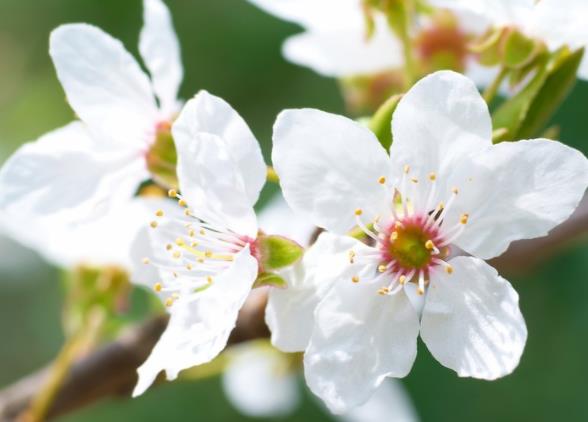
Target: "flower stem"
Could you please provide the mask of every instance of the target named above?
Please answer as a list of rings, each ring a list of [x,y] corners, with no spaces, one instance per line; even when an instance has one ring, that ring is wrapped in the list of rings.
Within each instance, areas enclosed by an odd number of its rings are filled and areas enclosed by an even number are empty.
[[[92,346],[97,338],[105,320],[105,314],[102,309],[96,308],[89,314],[87,325],[83,327],[66,341],[59,353],[50,369],[48,379],[32,402],[28,410],[22,419],[27,422],[40,422],[46,419],[49,410],[53,402],[72,366],[80,354]]]
[[[493,101],[501,85],[505,78],[508,74],[508,69],[502,68],[490,85],[484,90],[483,95],[484,100],[489,104]]]
[[[277,173],[273,167],[271,166],[267,166],[267,174],[266,178],[268,182],[273,182],[271,183],[279,184],[279,177]]]

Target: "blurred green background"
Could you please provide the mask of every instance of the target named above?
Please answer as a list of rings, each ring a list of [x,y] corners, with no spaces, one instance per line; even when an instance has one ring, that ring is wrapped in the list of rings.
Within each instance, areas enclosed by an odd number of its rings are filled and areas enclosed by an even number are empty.
[[[565,250],[527,275],[508,275],[521,296],[521,306],[529,327],[529,340],[520,366],[513,375],[495,382],[461,379],[435,361],[421,343],[415,367],[404,382],[423,421],[588,421],[588,406],[585,398],[588,385],[588,283],[588,240]],[[279,56],[282,39],[299,29],[264,14],[243,0],[168,0],[182,46],[185,74],[182,96],[188,98],[202,88],[225,98],[245,117],[258,137],[268,158],[272,122],[282,108],[314,107],[333,112],[344,112],[336,81],[322,78],[305,69],[288,64]],[[142,14],[140,0],[0,0],[0,161],[4,160],[22,143],[70,121],[74,116],[65,101],[47,52],[49,31],[61,23],[83,21],[97,25],[121,40],[135,55]],[[63,337],[60,326],[61,295],[58,270],[4,238],[0,243],[0,386],[4,386],[47,363],[59,349]],[[137,420],[146,421],[167,420],[234,421],[247,420],[232,409],[224,397],[217,378],[203,382],[170,384],[155,388],[139,399],[104,402],[62,419],[69,421]],[[588,124],[584,113],[588,104],[588,84],[580,82],[554,120],[562,126],[562,140],[588,153]],[[282,420],[294,421],[329,420],[328,416],[308,397],[296,414]]]

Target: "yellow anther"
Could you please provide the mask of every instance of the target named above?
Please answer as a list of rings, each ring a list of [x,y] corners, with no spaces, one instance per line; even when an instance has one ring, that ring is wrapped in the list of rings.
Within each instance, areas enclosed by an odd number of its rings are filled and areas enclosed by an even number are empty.
[[[469,215],[470,214],[465,213],[460,216],[460,223],[464,225],[468,223]]]
[[[445,270],[447,274],[452,274],[453,272],[454,271],[452,266],[448,264],[445,266]]]
[[[457,187],[453,187],[452,189],[452,193],[455,195],[457,195],[459,193],[459,189]]]
[[[173,272],[172,273],[173,277],[176,278],[178,277],[178,275],[175,271]]]
[[[198,258],[197,261],[197,262],[202,264],[203,263],[206,261],[202,258]]]
[[[425,244],[426,249],[431,250],[432,250],[436,247],[435,246],[432,240],[427,240]]]
[[[378,179],[378,183],[381,184],[385,184],[386,182],[386,177],[382,176]]]
[[[438,205],[439,210],[443,210],[445,207],[445,206],[444,202],[440,202]]]
[[[404,173],[407,174],[410,172],[410,166],[408,165],[404,165],[403,170]]]
[[[353,283],[358,283],[360,280],[358,276],[356,275],[354,276],[353,276],[351,280],[352,280]]]
[[[173,198],[177,197],[178,194],[176,190],[174,189],[170,189],[168,192],[168,196],[171,198]]]
[[[189,209],[188,208],[184,210],[184,215],[187,216],[191,216],[191,213]]]
[[[206,233],[204,229],[200,229],[199,232],[200,235],[204,236]]]
[[[212,251],[208,250],[204,252],[206,258],[211,258],[213,255]]]
[[[420,181],[418,179],[413,177],[412,179],[411,177],[411,181],[416,184],[417,183]]]
[[[425,292],[424,289],[419,287],[417,290],[417,294],[420,296],[424,295]]]
[[[393,231],[390,235],[390,241],[392,242],[398,239],[399,233],[397,231]]]
[[[167,244],[165,248],[169,251],[172,250],[173,246],[172,244]]]
[[[178,259],[181,257],[181,252],[179,251],[174,251],[173,256],[173,258]]]
[[[189,237],[194,237],[195,235],[196,234],[194,229],[190,229],[188,232]]]
[[[151,221],[150,223],[150,227],[154,229],[157,228],[158,224],[158,222],[156,221]]]
[[[387,268],[387,266],[383,264],[382,264],[378,266],[378,270],[381,274],[382,273],[386,272]]]
[[[190,271],[194,268],[193,267],[192,264],[188,263],[186,266],[186,269]]]
[[[384,296],[382,295],[387,295],[390,291],[387,287],[383,287],[378,290],[378,294]]]
[[[193,249],[194,248],[198,246],[198,242],[194,241],[190,243],[190,245]]]
[[[406,284],[407,278],[405,275],[401,275],[398,280],[401,285],[402,285]]]
[[[174,298],[170,297],[168,297],[165,302],[165,306],[167,307],[171,307],[172,306],[174,302]]]
[[[146,265],[150,263],[150,259],[146,257],[144,259],[143,257],[142,263]]]
[[[212,284],[213,282],[213,278],[210,276],[208,276],[207,275],[206,280],[208,284]]]
[[[352,265],[355,261],[355,260],[356,253],[354,251],[349,251],[349,261]]]
[[[160,209],[156,211],[155,215],[158,217],[163,217],[164,215],[164,211]]]
[[[187,202],[183,199],[180,199],[178,202],[178,203],[181,207],[185,207],[187,206]]]
[[[153,288],[155,292],[161,292],[162,288],[162,284],[158,282],[154,284]]]
[[[175,241],[176,245],[181,246],[185,246],[185,244],[184,240],[180,237],[178,237]]]
[[[403,225],[400,221],[396,221],[394,225],[395,227],[395,228],[399,229],[403,227]]]
[[[354,213],[355,213],[356,216],[358,216],[362,215],[363,212],[362,209],[358,208],[359,209],[356,209]]]
[[[437,177],[436,174],[437,173],[432,172],[430,174],[429,172],[428,178],[429,176],[429,180],[434,181],[435,181]]]

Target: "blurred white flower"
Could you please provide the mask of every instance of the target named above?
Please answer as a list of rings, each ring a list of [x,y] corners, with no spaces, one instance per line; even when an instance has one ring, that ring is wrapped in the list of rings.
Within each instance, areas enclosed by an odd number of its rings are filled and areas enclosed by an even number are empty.
[[[169,131],[170,123],[179,109],[177,95],[182,76],[179,46],[173,29],[169,12],[161,0],[144,0],[144,26],[141,32],[139,49],[152,78],[142,71],[140,65],[124,48],[120,42],[96,27],[84,24],[71,24],[60,26],[52,32],[50,40],[50,53],[69,102],[80,120],[48,134],[36,141],[23,146],[7,161],[0,172],[0,208],[17,207],[26,208],[32,219],[67,210],[74,221],[79,224],[95,219],[133,197],[141,183],[150,177],[147,167],[148,152],[159,133]]]
[[[222,382],[223,388],[228,399],[242,414],[252,417],[278,417],[291,414],[299,404],[301,399],[296,373],[287,357],[270,347],[256,343],[232,349],[229,355],[230,361],[223,375]]]
[[[0,212],[0,232],[38,253],[49,262],[61,267],[70,267],[78,265],[116,265],[131,270],[130,246],[137,234],[154,210],[162,206],[162,200],[142,198],[134,198],[115,204],[94,217],[83,216],[80,207],[60,208],[58,202],[64,200],[76,203],[86,192],[73,188],[68,184],[63,184],[63,177],[77,177],[68,173],[72,167],[78,168],[81,176],[86,168],[93,177],[93,169],[86,159],[92,160],[79,151],[84,149],[91,141],[82,123],[76,122],[45,135],[34,143],[25,145],[9,161],[1,171],[2,187],[9,183],[34,185],[36,188],[6,202]],[[53,157],[60,157],[70,164],[64,169],[57,158],[49,170],[49,174],[43,172],[46,159],[51,161]],[[3,191],[1,196],[4,201],[8,194]]]
[[[186,104],[172,129],[178,155],[178,176],[181,193],[179,204],[185,207],[183,214],[177,210],[165,216],[164,210],[157,211],[158,219],[151,223],[150,240],[151,250],[144,262],[155,271],[150,274],[138,271],[133,275],[138,282],[150,284],[166,304],[171,314],[169,325],[147,360],[139,369],[139,380],[133,396],[143,394],[161,370],[165,370],[168,379],[174,379],[182,369],[208,362],[222,351],[235,324],[238,312],[248,295],[258,273],[257,247],[255,243],[258,227],[253,207],[265,182],[266,168],[257,141],[244,121],[225,101],[206,92],[201,92]],[[136,247],[146,247],[145,243],[140,241]]]
[[[456,11],[467,11],[487,20],[494,26],[498,28],[504,27],[515,28],[527,36],[544,42],[552,52],[563,46],[567,46],[572,49],[582,48],[588,46],[588,27],[585,23],[588,18],[588,3],[584,0],[503,0],[429,0],[433,5]],[[583,79],[588,79],[588,59],[584,58],[579,70],[578,76]]]
[[[367,31],[361,0],[248,0],[266,11],[283,19],[299,24],[305,28],[305,32],[291,37],[283,45],[283,54],[290,62],[309,67],[323,76],[340,77],[374,73],[399,67],[403,64],[402,46],[388,28],[385,17],[378,13],[376,15],[374,33],[370,40],[366,39]]]
[[[295,411],[301,400],[301,394],[294,365],[291,359],[272,348],[255,343],[234,348],[229,355],[230,361],[223,375],[222,384],[227,398],[242,414],[252,417],[274,418],[289,415]],[[368,402],[334,419],[343,422],[379,422],[383,421],[400,422],[417,422],[418,417],[409,397],[401,383],[395,380],[390,380],[381,384]]]
[[[291,344],[280,341],[288,331],[273,333],[274,344],[286,350],[305,350],[305,376],[311,390],[324,400],[332,411],[341,413],[366,401],[385,377],[405,377],[416,358],[416,341],[418,333],[436,359],[460,375],[492,380],[510,373],[518,364],[528,333],[518,306],[518,296],[511,285],[482,260],[500,255],[515,240],[542,236],[571,215],[588,186],[588,162],[581,153],[558,142],[540,139],[492,145],[492,127],[488,108],[471,81],[455,72],[443,71],[423,78],[404,96],[394,114],[392,128],[394,141],[388,156],[371,131],[347,118],[309,109],[283,111],[274,126],[273,161],[289,206],[318,225],[336,234],[323,234],[314,246],[316,257],[309,250],[304,259],[319,262],[306,269],[317,286],[311,299],[318,302],[315,312],[297,312],[298,341]],[[426,297],[421,319],[406,294],[413,288]],[[371,246],[342,235],[356,225],[372,240]],[[453,245],[474,256],[452,257]],[[307,336],[311,338],[305,349],[304,344]]]
[[[403,46],[389,27],[382,13],[374,11],[375,25],[374,35],[367,40],[366,21],[361,0],[248,0],[262,9],[282,19],[296,23],[305,28],[305,32],[291,37],[284,43],[283,50],[284,57],[294,63],[311,68],[318,73],[330,77],[344,77],[360,75],[370,75],[398,69],[404,66]],[[415,41],[415,52],[424,62],[434,67],[443,66],[438,60],[448,61],[445,66],[455,70],[461,69],[480,86],[486,86],[492,82],[498,70],[481,66],[467,50],[467,45],[472,36],[481,35],[489,26],[488,21],[471,13],[458,11],[452,17],[444,16],[438,19],[427,16],[419,16],[413,34]]]

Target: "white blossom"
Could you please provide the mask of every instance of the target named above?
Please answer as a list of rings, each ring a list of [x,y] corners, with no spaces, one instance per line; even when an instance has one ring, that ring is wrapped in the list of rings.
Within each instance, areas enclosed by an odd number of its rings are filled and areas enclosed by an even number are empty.
[[[145,247],[149,247],[143,262],[146,271],[135,270],[134,277],[137,282],[150,285],[166,304],[171,315],[168,326],[147,360],[138,370],[139,380],[133,396],[143,394],[161,370],[165,370],[168,379],[175,379],[182,369],[208,362],[223,350],[236,321],[238,312],[248,295],[258,273],[258,263],[256,245],[258,226],[253,207],[265,182],[266,168],[257,141],[242,118],[223,100],[203,91],[186,104],[172,129],[178,155],[178,176],[181,195],[174,191],[169,194],[179,197],[179,207],[156,211],[147,242],[144,234],[136,243],[134,255],[145,252]]]
[[[178,42],[173,29],[169,12],[161,0],[144,0],[144,25],[141,32],[139,49],[151,78],[144,73],[139,64],[124,48],[122,43],[96,27],[85,24],[69,24],[60,26],[52,32],[50,39],[50,54],[69,103],[80,120],[49,133],[38,140],[23,146],[7,161],[0,172],[0,209],[19,206],[31,211],[31,218],[42,218],[64,210],[68,211],[75,223],[80,224],[92,221],[129,200],[135,195],[139,185],[150,177],[147,167],[147,155],[158,133],[169,130],[170,123],[180,109],[177,94],[183,73]]]
[[[287,344],[289,331],[272,332],[273,343],[287,351],[305,350],[305,374],[308,385],[335,412],[343,412],[366,401],[385,377],[402,377],[408,374],[416,356],[416,341],[418,333],[436,359],[462,376],[493,379],[509,374],[518,364],[528,333],[518,305],[518,296],[510,284],[483,260],[501,255],[512,241],[542,236],[569,217],[582,197],[588,184],[588,164],[583,154],[556,141],[538,139],[492,145],[492,124],[486,104],[471,81],[455,72],[441,71],[421,79],[401,100],[392,119],[393,144],[388,155],[371,132],[353,120],[311,109],[289,110],[280,113],[274,128],[273,160],[288,204],[296,211],[332,233],[323,234],[304,259],[310,262],[302,283],[315,286],[307,297],[318,303],[313,314],[300,299],[297,327],[305,327],[297,340]],[[343,235],[355,226],[361,228],[370,241],[369,245]],[[421,316],[407,296],[416,290],[425,300]],[[454,256],[459,249],[470,255]]]

